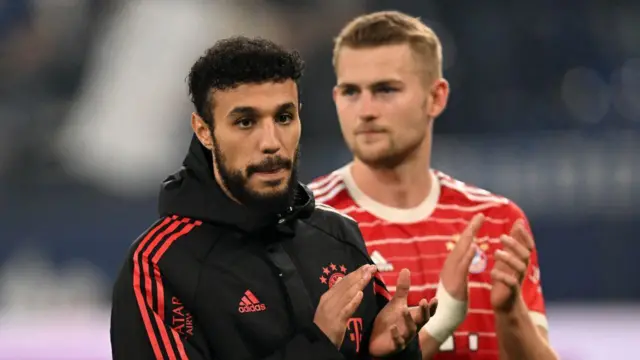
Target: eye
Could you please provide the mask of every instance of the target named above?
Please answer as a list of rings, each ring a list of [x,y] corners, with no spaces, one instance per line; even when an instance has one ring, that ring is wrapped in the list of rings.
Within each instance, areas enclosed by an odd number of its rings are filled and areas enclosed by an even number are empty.
[[[382,86],[375,88],[375,90],[376,93],[381,93],[385,94],[395,92],[399,91],[398,90],[397,88],[390,86]]]
[[[276,122],[282,124],[288,124],[293,121],[294,118],[292,114],[288,113],[281,113],[283,114],[279,114],[276,118]]]
[[[344,96],[352,96],[357,95],[358,91],[358,89],[354,87],[345,87],[344,89],[343,87],[341,94]]]
[[[253,126],[255,122],[253,119],[248,118],[244,118],[236,121],[235,124],[236,125],[240,128],[243,129],[247,129]]]

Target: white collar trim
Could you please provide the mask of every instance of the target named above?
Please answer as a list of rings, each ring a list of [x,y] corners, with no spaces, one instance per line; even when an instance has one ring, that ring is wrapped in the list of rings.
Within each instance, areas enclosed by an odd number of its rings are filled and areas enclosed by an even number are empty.
[[[431,184],[431,188],[426,198],[417,207],[406,209],[391,207],[378,202],[368,196],[357,186],[351,173],[351,163],[338,170],[342,173],[343,182],[346,188],[357,205],[368,212],[385,221],[404,224],[413,223],[426,219],[432,214],[436,207],[440,196],[440,184],[439,180],[433,171],[429,170],[432,179]]]

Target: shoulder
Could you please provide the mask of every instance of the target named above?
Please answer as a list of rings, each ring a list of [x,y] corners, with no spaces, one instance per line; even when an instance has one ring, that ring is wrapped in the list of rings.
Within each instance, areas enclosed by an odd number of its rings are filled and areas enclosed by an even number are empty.
[[[334,205],[343,195],[348,193],[345,181],[345,171],[348,171],[346,166],[333,171],[326,175],[321,176],[314,179],[307,185],[308,187],[313,193],[316,203],[324,203]]]
[[[318,221],[339,224],[339,226],[356,226],[357,228],[357,223],[355,219],[329,205],[322,203],[316,203],[314,213],[311,217],[316,216]]]
[[[154,286],[170,286],[173,291],[184,295],[183,298],[191,298],[197,288],[198,274],[200,270],[200,261],[195,261],[198,251],[197,246],[201,246],[204,241],[192,241],[196,238],[200,239],[202,235],[203,223],[200,221],[178,216],[167,216],[157,220],[134,241],[129,250],[113,286],[113,293],[114,299],[124,296],[130,296],[133,291],[139,293],[145,291],[150,294],[149,284],[157,284]]]
[[[358,248],[366,257],[366,247],[357,223],[354,219],[330,206],[322,203],[316,203],[314,211],[308,219],[304,220],[307,224],[337,240]]]
[[[187,252],[190,247],[198,242],[189,240],[194,238],[199,237],[202,232],[202,221],[192,219],[175,215],[159,218],[135,240],[129,250],[127,260],[135,265],[148,264],[158,265],[162,261],[176,253]]]
[[[441,186],[441,195],[438,207],[443,210],[470,213],[483,213],[508,219],[511,223],[519,218],[526,219],[524,212],[515,202],[504,196],[479,187],[469,183],[458,180],[440,171],[434,171],[435,174]]]

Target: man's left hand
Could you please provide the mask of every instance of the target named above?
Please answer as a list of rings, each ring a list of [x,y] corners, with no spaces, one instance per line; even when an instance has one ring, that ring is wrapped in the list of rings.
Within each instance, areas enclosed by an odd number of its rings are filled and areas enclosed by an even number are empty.
[[[534,247],[534,242],[531,236],[527,231],[522,220],[518,220],[514,224],[509,236],[505,235],[501,236],[501,240],[505,249],[495,251],[495,264],[491,274],[492,281],[491,302],[494,311],[499,312],[507,312],[511,311],[521,296],[520,288],[527,271],[531,254]]]
[[[410,287],[410,271],[404,268],[399,274],[395,294],[386,306],[380,311],[375,320],[369,345],[370,354],[375,357],[387,356],[396,352],[403,350],[407,345],[417,334],[417,330],[421,327],[428,321],[430,314],[430,303],[424,298],[417,307],[410,309],[407,304],[407,299]]]

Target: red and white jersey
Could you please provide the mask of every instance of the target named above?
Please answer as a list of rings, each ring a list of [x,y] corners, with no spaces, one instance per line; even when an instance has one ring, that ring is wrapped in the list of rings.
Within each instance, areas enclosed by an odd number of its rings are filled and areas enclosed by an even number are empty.
[[[447,256],[454,246],[458,237],[475,214],[484,213],[485,221],[476,238],[479,249],[470,268],[470,305],[467,317],[451,338],[444,342],[436,359],[470,359],[474,360],[499,358],[494,316],[490,302],[491,279],[489,275],[494,263],[493,253],[501,247],[500,235],[509,233],[514,222],[521,217],[529,225],[523,212],[517,205],[508,199],[458,181],[439,171],[431,171],[433,179],[428,197],[417,207],[410,209],[393,208],[377,202],[366,195],[357,187],[351,175],[351,167],[348,165],[313,181],[309,186],[318,202],[331,206],[355,219],[358,223],[372,260],[376,263],[390,292],[394,292],[398,274],[401,269],[408,268],[411,272],[411,288],[408,305],[415,306],[422,298],[433,299],[439,280],[439,273]],[[523,295],[535,325],[547,328],[544,301],[540,284],[540,273],[535,250],[523,286]]]

